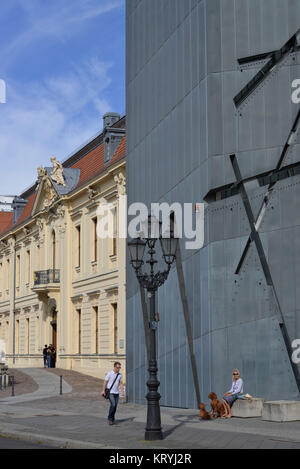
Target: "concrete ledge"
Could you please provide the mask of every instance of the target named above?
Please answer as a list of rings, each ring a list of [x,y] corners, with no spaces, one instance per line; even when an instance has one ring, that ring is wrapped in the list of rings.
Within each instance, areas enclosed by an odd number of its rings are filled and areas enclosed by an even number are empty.
[[[261,417],[262,415],[262,411],[263,407],[264,399],[260,398],[252,398],[251,400],[245,399],[239,399],[234,402],[232,406],[231,411],[233,417],[246,418],[257,417]]]
[[[262,420],[277,422],[284,422],[295,421],[300,420],[300,401],[292,401],[281,400],[277,401],[273,401],[265,402],[263,406],[262,416]]]

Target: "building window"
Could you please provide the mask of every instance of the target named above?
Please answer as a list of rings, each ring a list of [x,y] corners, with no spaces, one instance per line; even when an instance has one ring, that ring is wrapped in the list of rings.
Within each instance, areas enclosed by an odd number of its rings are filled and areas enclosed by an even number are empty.
[[[118,353],[118,332],[117,313],[117,303],[113,303],[115,304],[112,304],[113,314],[113,353],[116,354]]]
[[[5,341],[6,353],[9,353],[9,321],[7,321],[6,324],[6,332],[5,330],[6,334]]]
[[[93,248],[93,261],[96,262],[97,260],[98,254],[97,237],[97,217],[96,217],[92,219],[92,224]]]
[[[78,339],[78,354],[81,354],[81,309],[78,309],[77,311],[77,315]]]
[[[77,267],[80,267],[81,265],[81,226],[79,225],[77,226],[76,227],[76,239],[77,259]]]
[[[26,318],[26,352],[24,353],[29,354],[30,352],[30,322],[29,318]]]
[[[39,341],[40,337],[39,330],[39,316],[36,316],[35,325],[35,351],[38,352],[39,350]]]
[[[17,255],[16,264],[16,287],[19,288],[20,286],[20,255]]]
[[[38,244],[36,247],[36,271],[39,271],[40,267],[40,247]]]
[[[7,290],[9,290],[10,282],[10,261],[11,260],[7,259]]]
[[[115,206],[114,209],[112,211],[113,232],[112,247],[112,255],[115,256],[117,255],[117,239],[118,235],[117,224],[117,211]]]
[[[26,254],[27,258],[27,268],[26,283],[29,284],[30,282],[30,270],[31,266],[30,263],[31,265],[30,255],[30,251],[28,250]]]
[[[98,311],[98,306],[94,306],[96,307],[93,307],[94,317],[95,337],[95,353],[97,354],[99,351],[99,329],[98,322],[99,318]]]
[[[19,349],[20,341],[20,324],[19,320],[16,320],[16,326],[15,335],[16,333],[15,340],[15,344],[16,348],[15,353],[18,354],[20,353],[20,347]]]

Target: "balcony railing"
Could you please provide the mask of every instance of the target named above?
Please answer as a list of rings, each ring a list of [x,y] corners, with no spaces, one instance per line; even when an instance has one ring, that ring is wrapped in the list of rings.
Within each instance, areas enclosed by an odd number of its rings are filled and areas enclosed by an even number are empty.
[[[60,270],[55,269],[57,270],[49,269],[51,270],[39,271],[35,272],[34,275],[34,285],[45,285],[53,283],[60,283]]]

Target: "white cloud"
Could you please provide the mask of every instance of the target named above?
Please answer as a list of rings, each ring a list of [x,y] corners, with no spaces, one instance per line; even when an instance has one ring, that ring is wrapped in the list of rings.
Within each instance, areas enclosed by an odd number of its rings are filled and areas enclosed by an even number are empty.
[[[50,162],[50,155],[54,154],[59,160],[65,159],[67,155],[94,135],[102,130],[101,116],[110,109],[110,104],[101,95],[110,83],[109,71],[111,65],[94,58],[79,67],[75,68],[66,75],[62,76],[54,76],[44,82],[35,83],[26,88],[17,85],[13,86],[8,85],[8,97],[7,104],[0,105],[0,165],[5,168],[5,178],[0,176],[0,194],[11,193],[20,193],[36,179],[36,168],[41,165],[47,166]]]
[[[88,26],[88,22],[123,5],[124,0],[53,0],[49,1],[41,0],[10,0],[11,3],[25,13],[24,21],[25,27],[10,43],[5,43],[0,49],[2,71],[9,66],[11,62],[16,60],[18,55],[25,49],[44,39],[59,40],[64,40],[73,36]]]

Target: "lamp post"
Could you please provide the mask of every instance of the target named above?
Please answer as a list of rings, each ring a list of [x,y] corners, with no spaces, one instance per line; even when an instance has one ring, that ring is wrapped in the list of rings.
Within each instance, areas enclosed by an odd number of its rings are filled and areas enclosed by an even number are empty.
[[[142,287],[147,289],[150,306],[150,323],[149,321],[150,335],[149,368],[148,367],[149,377],[147,382],[148,392],[146,396],[147,400],[147,423],[145,431],[145,440],[161,440],[163,437],[161,426],[161,421],[159,400],[161,396],[158,392],[158,388],[160,383],[157,378],[156,340],[157,320],[155,312],[155,295],[157,290],[166,280],[172,265],[176,257],[176,252],[179,238],[175,238],[171,230],[168,236],[158,236],[167,268],[163,272],[157,271],[155,274],[154,267],[157,262],[154,257],[156,252],[154,248],[158,240],[158,238],[152,237],[136,238],[128,243],[129,250],[131,258],[131,264],[135,271],[139,283]],[[144,264],[144,254],[147,247],[149,259],[145,262],[150,266],[149,273],[142,273],[142,267]],[[148,233],[150,233],[151,225],[151,215],[148,218]]]

